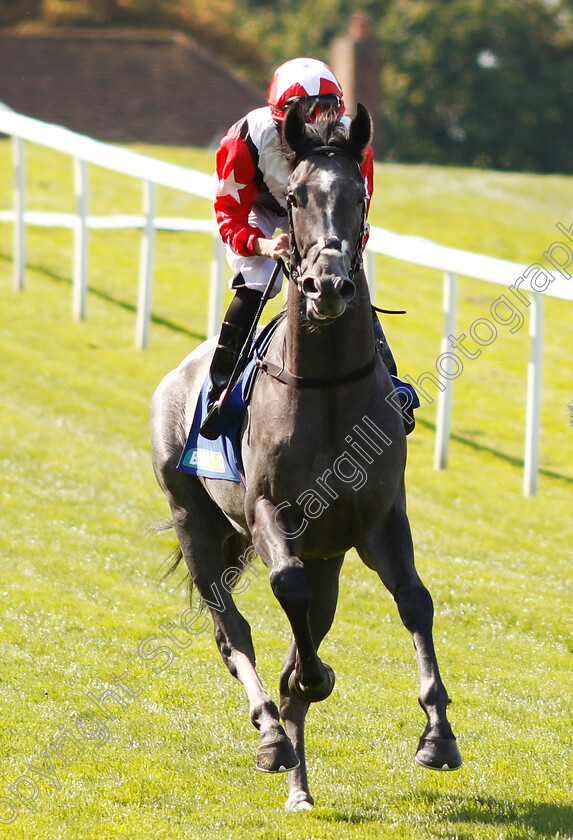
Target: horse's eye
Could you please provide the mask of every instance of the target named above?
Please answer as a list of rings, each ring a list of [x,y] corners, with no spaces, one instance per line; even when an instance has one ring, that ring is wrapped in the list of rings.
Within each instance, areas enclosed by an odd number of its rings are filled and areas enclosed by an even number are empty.
[[[292,193],[288,193],[287,196],[287,205],[291,207],[298,207],[298,204],[296,196]]]

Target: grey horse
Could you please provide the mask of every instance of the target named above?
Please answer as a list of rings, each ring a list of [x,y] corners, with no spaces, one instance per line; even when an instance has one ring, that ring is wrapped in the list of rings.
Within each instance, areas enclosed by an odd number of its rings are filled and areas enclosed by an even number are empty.
[[[365,186],[358,164],[371,136],[371,118],[360,105],[347,135],[331,123],[306,125],[296,107],[291,108],[284,124],[284,142],[291,166],[288,195],[291,265],[286,311],[263,355],[240,438],[244,483],[192,476],[177,469],[216,342],[207,340],[164,378],[153,397],[151,409],[152,452],[155,475],[168,500],[179,545],[193,584],[211,610],[216,641],[226,666],[242,684],[248,698],[251,722],[260,732],[256,766],[266,772],[290,771],[287,810],[309,809],[313,804],[307,779],[304,744],[304,722],[310,703],[325,699],[334,687],[334,672],[316,653],[334,619],[339,575],[345,553],[354,547],[365,564],[376,572],[395,599],[403,623],[413,636],[420,683],[419,702],[428,719],[415,756],[419,763],[433,769],[458,769],[461,756],[446,714],[449,698],[440,676],[432,637],[433,603],[416,570],[405,493],[406,436],[394,386],[377,350],[369,295],[361,260],[365,225]],[[219,585],[228,570],[239,567],[248,547],[254,548],[270,572],[270,585],[291,624],[292,638],[280,677],[280,712],[259,680],[249,625],[238,610],[229,587]]]

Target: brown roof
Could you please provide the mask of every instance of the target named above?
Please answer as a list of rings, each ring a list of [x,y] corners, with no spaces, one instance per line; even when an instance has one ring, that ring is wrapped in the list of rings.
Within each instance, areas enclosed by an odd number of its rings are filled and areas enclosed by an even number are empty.
[[[41,120],[55,123],[102,140],[117,142],[140,142],[205,146],[215,143],[230,125],[251,109],[265,104],[265,94],[244,81],[191,38],[180,33],[137,30],[60,29],[37,32],[20,32],[14,29],[0,29],[0,100],[16,111]]]

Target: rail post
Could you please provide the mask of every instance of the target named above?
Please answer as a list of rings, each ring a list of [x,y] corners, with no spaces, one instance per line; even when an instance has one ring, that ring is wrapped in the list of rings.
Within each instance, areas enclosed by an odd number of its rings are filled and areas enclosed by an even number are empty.
[[[25,220],[26,198],[26,172],[25,141],[15,135],[12,140],[14,171],[14,291],[23,291],[25,283],[26,259],[26,233]]]
[[[73,317],[76,322],[86,318],[87,309],[88,265],[89,234],[88,228],[89,194],[89,174],[87,162],[74,157],[74,177],[76,201],[76,220],[74,232],[74,258],[73,281]]]
[[[224,285],[225,247],[217,231],[214,234],[214,254],[211,266],[210,291],[209,302],[207,328],[207,338],[219,333],[222,317]]]
[[[148,345],[150,321],[155,251],[156,227],[156,184],[149,181],[144,181],[144,194],[143,203],[144,223],[142,232],[140,261],[139,284],[136,331],[136,349],[146,349]]]
[[[441,371],[438,378],[444,386],[444,390],[440,390],[438,396],[434,458],[434,470],[443,470],[447,468],[453,401],[453,379],[446,378]],[[444,330],[441,342],[440,354],[446,354],[449,349],[448,337],[455,333],[457,310],[457,275],[449,272],[444,272],[443,289]]]
[[[543,343],[543,323],[544,303],[542,295],[534,293],[531,297],[532,307],[530,314],[529,334],[530,338],[530,357],[528,365],[527,382],[527,396],[523,491],[524,497],[531,497],[538,494],[538,479],[540,455],[540,436],[542,393]]]
[[[376,298],[376,270],[375,253],[367,248],[364,255],[365,257],[365,268],[370,297],[372,303],[376,303],[375,296]]]

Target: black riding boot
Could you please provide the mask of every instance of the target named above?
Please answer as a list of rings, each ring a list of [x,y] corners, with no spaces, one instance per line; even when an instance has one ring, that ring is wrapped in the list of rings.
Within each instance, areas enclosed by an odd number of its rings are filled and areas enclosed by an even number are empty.
[[[211,429],[213,418],[217,416],[217,410],[213,411],[218,400],[228,384],[244,344],[257,313],[262,294],[259,290],[250,289],[245,286],[240,286],[237,290],[235,296],[228,309],[220,331],[218,342],[212,361],[210,369],[211,384],[208,396],[208,415],[200,430],[203,436],[213,440],[221,434]]]
[[[374,310],[373,312],[374,337],[383,361],[389,373],[393,376],[397,377],[397,367],[394,357],[384,333],[381,323]],[[415,420],[412,407],[402,405],[402,412],[405,430],[407,435],[411,433],[415,426]]]

